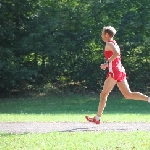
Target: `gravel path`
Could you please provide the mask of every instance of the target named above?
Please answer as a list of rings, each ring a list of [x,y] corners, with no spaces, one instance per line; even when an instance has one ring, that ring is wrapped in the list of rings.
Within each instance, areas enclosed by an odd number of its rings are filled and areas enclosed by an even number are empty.
[[[140,131],[149,131],[150,133],[150,123],[145,123],[141,122],[133,123],[135,122],[130,123],[116,122],[112,123],[108,122],[103,122],[99,125],[96,125],[92,123],[87,122],[83,123],[79,122],[51,122],[47,123],[41,122],[21,122],[17,123],[0,123],[0,132],[14,133],[18,134],[29,133],[45,133],[57,131],[58,132],[82,132],[93,131],[110,132],[110,131],[121,132]]]

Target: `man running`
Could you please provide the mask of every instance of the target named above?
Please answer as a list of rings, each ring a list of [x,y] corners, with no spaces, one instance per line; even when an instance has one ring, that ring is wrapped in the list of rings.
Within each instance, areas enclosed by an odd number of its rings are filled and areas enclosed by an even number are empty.
[[[126,99],[140,100],[147,101],[150,103],[150,97],[146,96],[139,92],[132,92],[129,87],[129,85],[126,78],[126,73],[124,68],[122,65],[121,60],[120,49],[118,45],[114,39],[113,38],[116,33],[115,27],[107,26],[103,28],[101,36],[103,40],[106,44],[105,46],[104,53],[106,59],[106,63],[102,64],[101,64],[100,68],[104,71],[107,67],[109,70],[105,81],[104,84],[103,89],[100,94],[100,102],[98,108],[98,110],[97,115],[91,118],[89,116],[85,116],[86,119],[90,122],[92,122],[96,124],[100,124],[100,118],[106,105],[107,98],[109,94],[115,85],[117,84],[117,85],[119,89]]]

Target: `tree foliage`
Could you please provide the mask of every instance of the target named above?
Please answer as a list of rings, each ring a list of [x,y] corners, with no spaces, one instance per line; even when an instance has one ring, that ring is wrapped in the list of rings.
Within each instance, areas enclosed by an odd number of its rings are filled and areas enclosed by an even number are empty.
[[[70,88],[76,84],[88,89],[99,90],[103,84],[105,73],[99,69],[100,64],[104,62],[103,49],[104,44],[100,37],[103,26],[108,25],[114,26],[118,31],[116,37],[116,39],[121,48],[122,52],[123,63],[125,67],[132,87],[136,88],[145,87],[150,83],[150,49],[149,45],[150,19],[150,12],[149,14],[150,5],[147,0],[140,0],[134,1],[128,0],[124,1],[120,0],[97,0],[93,1],[79,0],[29,0],[25,1],[21,0],[3,0],[0,4],[0,18],[1,22],[0,27],[0,42],[1,40],[0,49],[1,54],[0,59],[0,90],[2,94],[14,90],[22,90],[28,88],[35,88],[49,84],[54,87],[55,86],[60,87],[65,86]]]

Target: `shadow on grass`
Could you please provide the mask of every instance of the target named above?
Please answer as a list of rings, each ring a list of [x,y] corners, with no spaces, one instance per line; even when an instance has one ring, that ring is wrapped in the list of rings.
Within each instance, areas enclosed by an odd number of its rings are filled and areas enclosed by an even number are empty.
[[[69,95],[54,95],[44,96],[32,98],[3,99],[0,100],[0,114],[67,114],[86,114],[84,113],[92,114],[96,112],[97,111],[97,107],[99,103],[99,94],[83,95],[75,94],[77,95],[71,94],[67,94]],[[105,114],[109,114],[113,113],[113,114],[117,113],[122,114],[128,113],[135,114],[150,114],[150,104],[147,102],[142,101],[126,100],[123,97],[120,93],[111,93],[109,97],[107,102],[107,106],[105,109]]]

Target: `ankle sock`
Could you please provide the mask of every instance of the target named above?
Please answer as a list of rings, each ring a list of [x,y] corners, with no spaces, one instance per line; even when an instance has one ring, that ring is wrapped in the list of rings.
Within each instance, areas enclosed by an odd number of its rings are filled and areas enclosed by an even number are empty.
[[[101,118],[96,115],[95,117],[96,121],[99,121],[100,119]]]
[[[148,101],[150,104],[150,97],[148,97]]]

